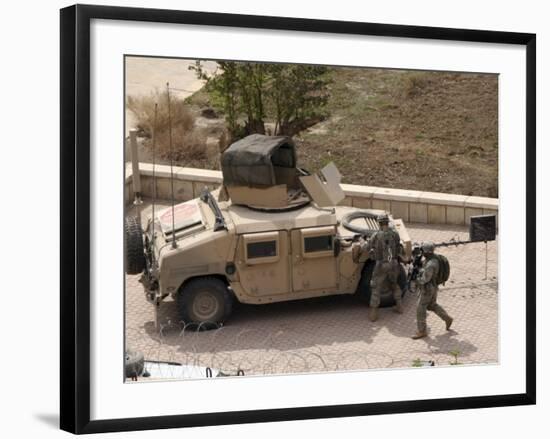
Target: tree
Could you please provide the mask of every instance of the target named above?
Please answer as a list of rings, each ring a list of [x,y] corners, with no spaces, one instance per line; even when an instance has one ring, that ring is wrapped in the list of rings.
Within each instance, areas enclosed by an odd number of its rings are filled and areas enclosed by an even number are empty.
[[[280,134],[291,135],[318,121],[323,115],[323,109],[328,101],[329,95],[327,86],[329,82],[328,75],[328,68],[323,66],[270,64],[270,72],[271,86],[267,89],[273,106],[276,126],[275,133]]]
[[[320,66],[222,61],[218,62],[219,69],[213,75],[208,75],[204,70],[199,60],[192,68],[200,79],[206,80],[206,88],[212,98],[213,105],[224,112],[229,133],[232,141],[253,133],[265,134],[265,122],[266,118],[275,122],[274,134],[292,135],[322,118],[324,108],[328,100],[328,67]]]

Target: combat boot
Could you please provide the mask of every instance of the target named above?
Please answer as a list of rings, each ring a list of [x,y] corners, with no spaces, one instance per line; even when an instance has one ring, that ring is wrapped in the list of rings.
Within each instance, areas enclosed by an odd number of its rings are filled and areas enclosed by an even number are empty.
[[[373,322],[375,322],[378,318],[378,308],[376,307],[370,307],[369,310],[368,316],[370,321]]]
[[[449,331],[453,322],[453,318],[452,317],[448,317],[445,321],[446,325],[446,330]]]
[[[394,308],[394,312],[398,313],[399,314],[403,314],[403,309],[402,302],[403,301],[399,300],[395,302],[397,303],[396,304]]]
[[[416,334],[411,337],[414,340],[423,338],[427,336],[427,332],[425,331],[417,331]]]

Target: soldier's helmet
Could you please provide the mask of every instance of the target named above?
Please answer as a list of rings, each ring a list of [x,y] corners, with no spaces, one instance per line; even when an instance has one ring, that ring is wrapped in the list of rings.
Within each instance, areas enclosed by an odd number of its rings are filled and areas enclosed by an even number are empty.
[[[422,243],[422,250],[424,254],[433,254],[435,250],[435,246],[433,242],[429,241],[427,241]]]
[[[379,224],[389,224],[389,218],[387,214],[385,213],[378,215],[377,220]]]

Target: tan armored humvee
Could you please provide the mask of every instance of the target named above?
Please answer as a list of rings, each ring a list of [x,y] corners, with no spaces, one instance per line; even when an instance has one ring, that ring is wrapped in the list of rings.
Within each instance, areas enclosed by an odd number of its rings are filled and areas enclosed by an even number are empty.
[[[368,301],[370,297],[370,281],[374,264],[367,255],[359,255],[357,242],[379,229],[375,217],[384,211],[360,209],[336,205],[345,198],[340,185],[340,176],[335,166],[330,164],[319,173],[311,175],[296,167],[295,147],[290,138],[253,135],[232,144],[222,155],[223,186],[216,195],[204,190],[200,198],[185,202],[159,212],[143,232],[134,218],[126,219],[126,271],[131,274],[143,273],[141,278],[147,299],[157,306],[169,295],[176,299],[182,321],[186,323],[222,323],[230,316],[233,300],[250,304],[261,304],[339,294],[355,294]],[[410,260],[411,243],[403,222],[390,216],[390,225],[399,232],[403,245],[405,262]],[[402,265],[399,281],[402,291],[406,290],[406,273]],[[381,306],[393,305],[392,294],[382,295]]]

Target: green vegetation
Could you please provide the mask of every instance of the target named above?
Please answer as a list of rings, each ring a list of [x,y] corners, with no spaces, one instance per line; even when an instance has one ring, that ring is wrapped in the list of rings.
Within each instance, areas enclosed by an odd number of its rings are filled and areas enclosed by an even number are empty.
[[[212,75],[207,74],[203,68],[200,60],[191,68],[196,71],[197,77],[206,81],[205,88],[211,99],[211,104],[224,115],[231,142],[247,135],[255,133],[266,134],[266,119],[275,122],[271,135],[292,135],[322,119],[324,107],[328,100],[328,68],[323,66],[295,65],[223,61],[218,62],[219,71]]]
[[[461,353],[459,350],[456,349],[449,352],[449,354],[453,357],[453,361],[449,363],[451,364],[449,365],[458,365],[462,364],[458,362],[458,358]]]

